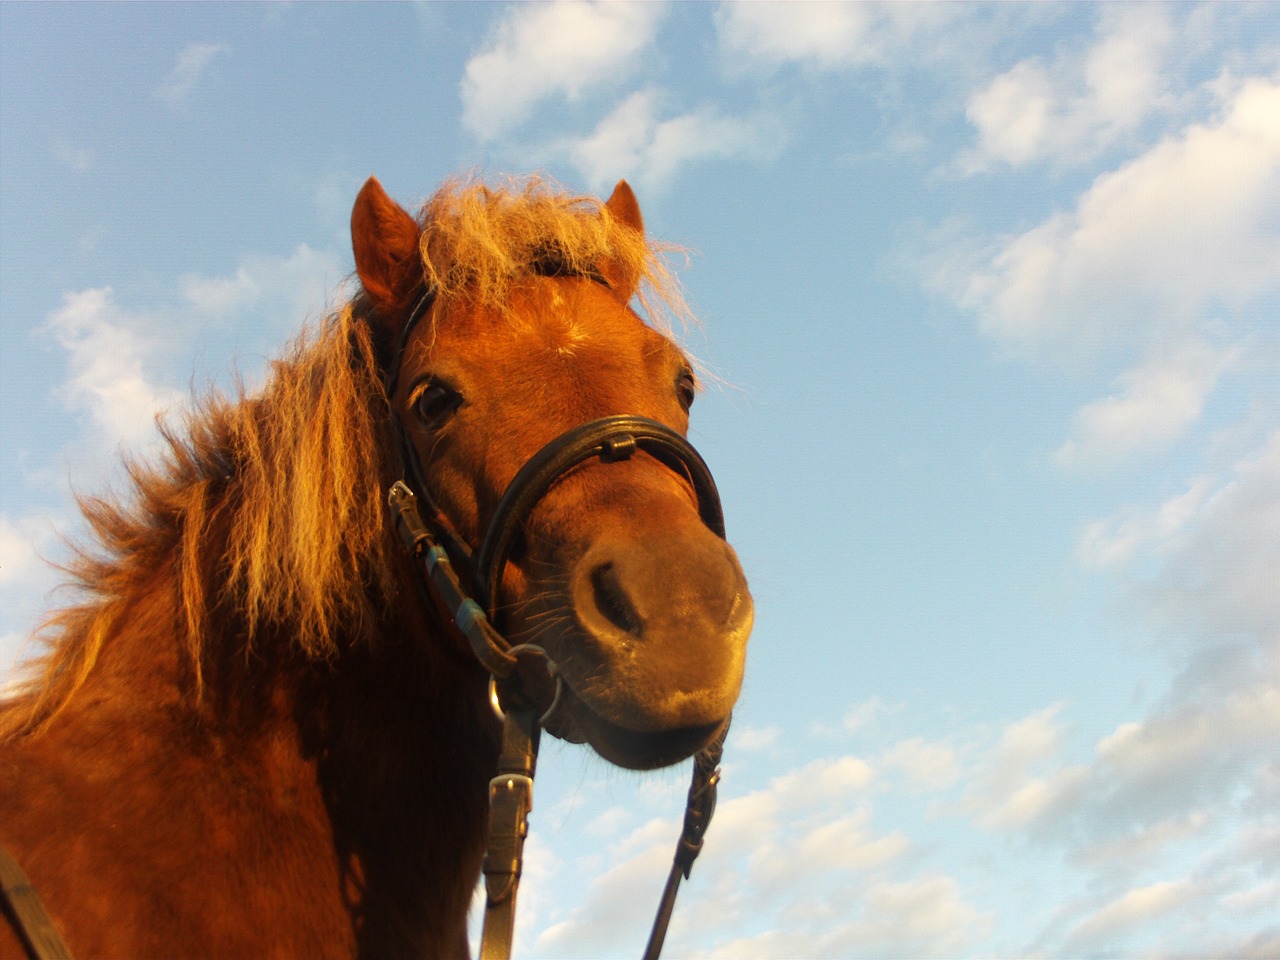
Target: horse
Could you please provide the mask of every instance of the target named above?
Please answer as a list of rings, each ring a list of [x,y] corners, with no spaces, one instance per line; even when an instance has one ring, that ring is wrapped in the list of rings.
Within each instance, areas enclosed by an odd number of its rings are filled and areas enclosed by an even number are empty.
[[[439,957],[468,955],[467,914],[484,860],[491,781],[503,734],[491,700],[491,677],[455,616],[425,584],[419,560],[405,549],[386,492],[399,478],[416,478],[416,495],[464,558],[449,550],[464,590],[480,577],[468,564],[520,470],[564,433],[616,416],[678,439],[686,435],[699,375],[674,340],[671,318],[686,314],[665,246],[646,237],[638,201],[624,180],[606,201],[572,194],[539,177],[448,181],[412,216],[370,177],[351,212],[355,294],[294,340],[257,391],[208,392],[176,423],[162,418],[163,453],[129,465],[125,494],[79,500],[93,536],[67,567],[80,594],[40,631],[46,647],[19,691],[0,705],[0,845],[22,869],[72,954],[83,957]],[[741,687],[753,606],[739,559],[711,522],[695,477],[656,447],[623,440],[544,479],[538,495],[509,526],[491,578],[492,618],[511,648],[543,651],[554,667],[554,704],[537,703],[547,730],[625,768],[650,769],[684,760],[722,735]],[[12,918],[0,926],[0,956],[23,955]]]

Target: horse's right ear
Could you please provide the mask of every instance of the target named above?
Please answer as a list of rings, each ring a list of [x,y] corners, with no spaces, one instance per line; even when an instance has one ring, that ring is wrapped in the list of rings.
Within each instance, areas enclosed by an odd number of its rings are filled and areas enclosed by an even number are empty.
[[[387,195],[376,177],[370,177],[363,186],[355,202],[351,217],[352,242],[356,269],[364,290],[381,318],[398,317],[407,310],[410,298],[422,280],[423,273],[419,244],[419,228],[414,219]]]
[[[629,184],[624,180],[620,180],[604,206],[609,215],[617,222],[630,229],[643,238],[644,226],[638,202]],[[641,278],[636,268],[620,258],[609,258],[598,265],[609,285],[625,305],[635,293]]]

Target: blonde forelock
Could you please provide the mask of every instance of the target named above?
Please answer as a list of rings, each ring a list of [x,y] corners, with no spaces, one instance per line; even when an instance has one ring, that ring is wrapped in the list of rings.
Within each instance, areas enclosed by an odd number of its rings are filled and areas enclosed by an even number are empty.
[[[644,235],[614,217],[598,197],[568,194],[543,176],[512,178],[494,185],[472,181],[451,181],[443,185],[424,206],[419,219],[422,225],[421,248],[425,278],[441,301],[464,300],[501,312],[508,302],[511,284],[552,260],[567,273],[589,276],[599,272],[603,263],[611,263],[625,275],[636,278],[638,302],[651,324],[666,332],[689,319],[689,313],[668,258],[684,253],[678,246],[646,240]]]

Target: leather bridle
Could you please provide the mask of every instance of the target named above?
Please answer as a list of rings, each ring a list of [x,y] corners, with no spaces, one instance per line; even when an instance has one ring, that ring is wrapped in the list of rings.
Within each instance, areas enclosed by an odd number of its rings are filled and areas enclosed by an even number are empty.
[[[701,456],[683,436],[660,422],[636,415],[612,415],[576,426],[545,445],[520,468],[506,489],[474,555],[432,499],[407,430],[392,406],[392,419],[399,438],[404,476],[389,489],[388,502],[400,537],[409,553],[421,562],[426,587],[449,614],[490,677],[491,701],[503,724],[502,743],[496,773],[489,786],[489,837],[484,863],[486,905],[480,953],[482,960],[510,957],[513,938],[516,895],[520,879],[540,734],[562,705],[563,679],[543,648],[530,644],[512,645],[495,627],[500,579],[516,541],[532,511],[561,477],[594,458],[606,464],[629,459],[639,450],[688,480],[695,494],[701,521],[721,539],[725,534],[720,499],[712,476]],[[644,956],[646,960],[659,957],[681,878],[688,878],[714,810],[721,752],[728,729],[727,719],[714,741],[696,755],[681,835]],[[392,402],[403,356],[416,323],[431,312],[435,296],[429,291],[420,298],[405,323],[387,375],[387,395]],[[463,588],[457,568],[469,574],[472,593]]]

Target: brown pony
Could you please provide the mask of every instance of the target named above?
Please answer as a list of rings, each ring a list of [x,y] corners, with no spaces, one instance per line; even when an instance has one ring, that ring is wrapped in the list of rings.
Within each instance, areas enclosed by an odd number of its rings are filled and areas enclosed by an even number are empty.
[[[164,429],[169,450],[157,466],[132,465],[133,493],[126,503],[87,499],[82,506],[99,539],[73,566],[85,602],[56,614],[48,629],[49,652],[23,692],[0,706],[0,843],[25,870],[73,954],[82,957],[429,957],[467,954],[466,917],[485,845],[487,796],[500,728],[488,702],[487,674],[417,581],[418,570],[397,540],[384,498],[404,469],[396,430],[452,528],[474,549],[509,482],[532,453],[573,426],[611,414],[639,414],[684,433],[695,382],[691,365],[654,320],[682,308],[625,182],[605,202],[560,194],[534,178],[501,186],[447,185],[413,218],[371,178],[356,200],[351,226],[360,293],[278,361],[260,394],[204,400],[181,429]],[[688,479],[642,452],[620,463],[587,462],[560,479],[531,512],[499,580],[500,626],[512,643],[538,642],[559,666],[568,697],[557,734],[586,741],[611,762],[637,769],[672,763],[703,747],[726,721],[739,691],[753,607],[735,553],[703,523]],[[407,319],[431,290],[431,310],[400,343]],[[13,930],[0,921],[0,956],[21,954]],[[637,294],[650,322],[627,306]]]

